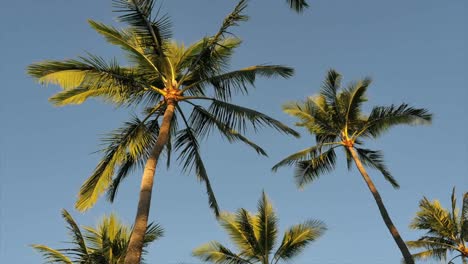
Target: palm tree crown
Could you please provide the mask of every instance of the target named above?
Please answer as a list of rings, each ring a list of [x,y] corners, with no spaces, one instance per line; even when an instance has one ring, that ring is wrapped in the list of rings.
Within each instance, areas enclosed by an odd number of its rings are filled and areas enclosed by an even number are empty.
[[[134,227],[127,257],[126,264],[139,263],[144,233],[148,222],[155,171],[162,151],[166,151],[169,165],[172,151],[177,151],[181,167],[187,171],[194,170],[199,180],[204,182],[210,206],[218,217],[219,208],[201,156],[199,142],[215,131],[230,142],[242,142],[262,155],[266,155],[265,151],[244,135],[249,124],[255,129],[268,126],[288,134],[299,136],[296,132],[273,118],[254,110],[231,103],[231,96],[237,93],[247,94],[249,85],[253,85],[257,76],[272,77],[289,77],[294,73],[291,68],[278,65],[257,65],[235,70],[229,70],[229,61],[234,51],[240,44],[240,40],[232,36],[230,29],[248,18],[242,12],[247,7],[246,0],[241,0],[234,9],[224,20],[218,32],[187,47],[171,39],[170,23],[167,16],[153,15],[154,0],[113,0],[116,11],[123,14],[118,18],[129,26],[123,30],[90,20],[90,25],[110,43],[122,48],[129,61],[129,66],[121,66],[114,60],[106,62],[103,58],[90,54],[77,60],[47,61],[31,65],[28,69],[29,74],[45,84],[50,83],[60,85],[64,90],[51,97],[51,101],[56,105],[79,104],[92,97],[99,97],[118,105],[132,105],[144,109],[141,117],[135,117],[105,138],[104,156],[92,174],[81,187],[76,205],[78,210],[88,210],[106,190],[112,202],[120,183],[136,167],[144,168]]]
[[[317,220],[310,220],[303,223],[292,226],[284,233],[281,243],[277,249],[273,251],[276,243],[278,234],[277,217],[272,205],[264,192],[258,203],[256,214],[249,213],[246,209],[241,208],[235,213],[222,213],[219,219],[221,225],[229,235],[232,241],[238,249],[239,253],[235,253],[216,241],[210,242],[194,250],[193,254],[203,260],[209,262],[217,264],[251,264],[255,263],[268,264],[278,263],[280,261],[290,261],[299,254],[312,242],[316,240],[325,232],[326,228],[322,222]]]
[[[341,84],[341,75],[334,70],[330,70],[318,95],[309,97],[305,102],[294,102],[286,104],[283,108],[285,112],[299,119],[297,126],[305,127],[309,133],[315,135],[316,145],[302,150],[287,157],[271,168],[275,171],[282,166],[295,166],[295,177],[297,185],[301,187],[317,179],[321,174],[332,171],[336,165],[336,158],[335,149],[341,147],[345,153],[349,170],[353,162],[361,174],[376,202],[383,219],[387,227],[401,251],[407,264],[415,263],[409,251],[393,223],[373,182],[367,173],[365,166],[379,170],[387,181],[396,189],[400,186],[383,163],[383,154],[379,151],[362,148],[363,140],[367,138],[377,138],[391,127],[404,124],[411,125],[430,123],[432,117],[427,110],[414,108],[406,104],[374,107],[369,115],[362,114],[361,106],[366,100],[365,92],[372,81],[368,78],[350,84],[347,88],[339,91]]]
[[[456,206],[455,188],[453,188],[451,199],[451,209],[449,210],[442,207],[439,201],[435,200],[431,202],[425,196],[419,203],[419,210],[409,227],[412,229],[426,231],[426,235],[422,236],[419,240],[412,241],[408,241],[407,244],[410,248],[424,249],[422,251],[413,255],[414,258],[423,260],[428,259],[446,260],[448,252],[456,252],[455,257],[448,262],[450,263],[456,258],[460,257],[465,264],[468,260],[468,245],[465,243],[468,242],[468,192],[463,195],[462,209],[461,214]]]
[[[232,13],[228,15],[215,35],[203,39],[187,47],[171,40],[170,24],[167,16],[153,17],[151,13],[154,2],[149,0],[114,0],[115,5],[123,14],[119,19],[129,25],[126,29],[119,29],[90,20],[90,25],[110,43],[122,47],[129,60],[130,66],[121,66],[114,60],[107,62],[101,57],[89,54],[76,60],[46,61],[30,65],[28,69],[28,73],[44,84],[56,84],[65,89],[50,98],[51,102],[59,106],[71,104],[80,104],[90,97],[99,97],[109,102],[119,105],[138,105],[144,108],[143,117],[134,117],[105,138],[104,156],[91,176],[81,188],[77,208],[84,211],[94,204],[101,193],[107,190],[110,200],[113,200],[120,182],[136,167],[145,163],[158,137],[161,119],[169,106],[175,106],[175,113],[170,122],[170,138],[165,145],[169,163],[172,149],[179,151],[179,160],[185,170],[195,169],[198,179],[205,182],[210,201],[210,206],[217,212],[217,204],[212,192],[199,150],[199,141],[205,138],[213,131],[217,131],[230,142],[243,142],[260,154],[266,155],[264,150],[244,136],[248,123],[255,128],[269,126],[287,134],[298,135],[295,131],[266,115],[248,108],[230,104],[231,96],[236,93],[247,94],[249,85],[253,84],[257,76],[274,77],[290,77],[294,71],[290,68],[277,65],[258,65],[228,72],[228,64],[234,50],[242,42],[237,38],[229,37],[229,28],[248,18],[241,13],[246,7],[246,0],[241,0]]]
[[[315,135],[316,145],[300,151],[285,158],[273,167],[274,172],[280,167],[293,165],[296,167],[295,178],[299,188],[316,179],[324,172],[329,172],[335,168],[336,157],[335,149],[342,146],[348,162],[349,170],[352,164],[352,156],[348,147],[353,147],[357,152],[359,157],[365,166],[379,170],[385,178],[393,187],[398,188],[399,184],[392,176],[383,162],[383,156],[381,152],[362,148],[363,140],[367,138],[377,138],[390,128],[397,125],[414,125],[430,123],[432,115],[426,110],[411,107],[407,104],[373,107],[369,115],[363,114],[361,110],[362,103],[367,101],[366,91],[371,82],[370,78],[366,78],[357,82],[352,83],[340,92],[341,80],[341,75],[334,70],[330,70],[319,94],[308,98],[305,102],[292,102],[284,105],[282,110],[300,120],[295,125],[307,128],[309,133]]]
[[[90,227],[84,227],[81,231],[78,225],[72,217],[66,210],[62,210],[62,216],[66,222],[71,239],[68,243],[67,248],[59,249],[54,249],[42,244],[35,244],[31,246],[42,254],[47,263],[61,263],[65,264],[82,263],[105,264],[119,264],[123,263],[131,232],[131,228],[121,223],[114,213],[102,218],[96,228]],[[163,236],[163,229],[158,225],[150,224],[145,234],[144,247],[146,247],[152,242]]]

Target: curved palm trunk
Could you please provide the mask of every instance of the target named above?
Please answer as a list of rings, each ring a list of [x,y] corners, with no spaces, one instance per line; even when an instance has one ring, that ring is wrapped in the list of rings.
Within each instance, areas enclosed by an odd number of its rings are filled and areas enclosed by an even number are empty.
[[[175,107],[174,103],[168,102],[168,105],[164,113],[163,119],[157,140],[150,156],[146,162],[142,178],[138,207],[133,230],[130,239],[124,263],[127,264],[139,264],[141,259],[144,237],[147,227],[149,214],[154,176],[159,157],[164,147],[168,142],[171,123],[174,113]]]
[[[352,147],[346,147],[350,152],[352,156],[356,166],[360,172],[374,198],[376,202],[382,217],[384,221],[394,240],[398,246],[403,256],[404,260],[406,264],[414,264],[413,258],[407,246],[401,237],[397,229],[393,223],[384,205],[381,197],[371,179],[367,173],[360,160],[354,148]]]

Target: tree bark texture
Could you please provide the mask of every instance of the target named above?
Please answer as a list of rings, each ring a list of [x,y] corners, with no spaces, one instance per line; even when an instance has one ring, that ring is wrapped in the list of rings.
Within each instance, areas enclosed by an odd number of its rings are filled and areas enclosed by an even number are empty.
[[[351,154],[357,168],[361,174],[376,202],[381,215],[387,227],[393,238],[400,250],[403,256],[404,260],[406,264],[414,264],[413,258],[407,246],[401,237],[397,229],[393,223],[383,203],[383,201],[373,182],[370,177],[367,173],[358,156],[355,149],[352,147],[347,147]]]
[[[139,264],[141,260],[141,256],[143,244],[148,222],[153,184],[155,172],[160,154],[169,140],[169,136],[171,124],[175,109],[175,104],[168,101],[168,104],[164,114],[158,137],[150,156],[146,162],[142,178],[138,206],[133,229],[130,239],[124,263],[127,264]]]

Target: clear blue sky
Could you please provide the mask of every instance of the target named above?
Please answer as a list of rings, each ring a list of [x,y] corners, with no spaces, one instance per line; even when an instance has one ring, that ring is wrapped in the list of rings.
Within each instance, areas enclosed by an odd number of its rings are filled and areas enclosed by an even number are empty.
[[[370,75],[374,80],[369,92],[369,105],[408,102],[415,106],[429,108],[434,114],[433,126],[426,127],[403,127],[392,130],[378,141],[369,143],[371,147],[384,150],[388,166],[403,187],[395,191],[374,171],[370,171],[404,240],[415,239],[419,234],[407,228],[423,195],[440,199],[447,207],[451,188],[456,185],[459,195],[468,190],[467,89],[468,64],[467,5],[465,0],[376,1],[372,0],[310,0],[311,8],[300,16],[288,10],[284,0],[257,0],[251,2],[247,11],[252,19],[234,30],[244,41],[233,62],[233,68],[262,63],[285,64],[296,68],[296,75],[288,80],[261,80],[248,98],[236,98],[237,103],[254,107],[292,125],[295,121],[281,112],[281,105],[288,100],[300,100],[317,92],[327,70],[333,67],[343,74],[345,82]],[[136,173],[124,183],[116,202],[111,205],[103,199],[91,211],[81,214],[72,209],[80,184],[90,175],[100,156],[92,153],[97,149],[101,135],[119,126],[131,113],[132,109],[121,109],[93,100],[82,105],[57,108],[48,103],[47,98],[58,91],[58,87],[41,87],[24,73],[28,64],[46,59],[74,58],[86,51],[104,56],[122,58],[119,50],[110,46],[86,24],[88,18],[115,24],[110,0],[94,1],[25,0],[4,2],[0,11],[1,64],[2,90],[0,110],[1,117],[0,168],[0,262],[20,264],[42,263],[41,256],[27,246],[33,243],[43,243],[55,247],[65,246],[59,242],[67,240],[65,225],[60,216],[60,208],[67,208],[81,225],[94,225],[104,213],[117,212],[126,223],[131,223],[134,217],[140,174]],[[301,192],[297,190],[292,179],[293,169],[283,169],[274,175],[270,171],[271,166],[288,154],[315,143],[303,130],[301,140],[287,137],[270,130],[264,130],[254,137],[266,149],[271,157],[263,158],[241,145],[231,145],[216,138],[206,142],[202,148],[208,171],[222,209],[230,211],[243,207],[254,210],[262,189],[268,193],[278,211],[281,229],[309,218],[321,219],[327,223],[329,231],[295,260],[295,264],[368,264],[399,263],[400,254],[381,219],[374,201],[356,170],[347,173],[343,158],[336,172],[324,176]],[[184,175],[174,166],[168,171],[161,169],[156,178],[151,217],[165,228],[166,236],[151,247],[147,263],[201,263],[191,256],[191,250],[201,244],[214,239],[227,243],[227,237],[217,224],[208,207],[204,189],[192,175]],[[172,17],[175,40],[189,43],[215,32],[224,16],[237,1],[193,0],[170,0],[162,3],[162,9]]]

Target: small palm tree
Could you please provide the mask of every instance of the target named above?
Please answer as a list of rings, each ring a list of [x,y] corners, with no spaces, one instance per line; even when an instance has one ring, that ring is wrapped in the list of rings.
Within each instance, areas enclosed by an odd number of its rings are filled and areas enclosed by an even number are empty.
[[[296,132],[273,118],[254,110],[231,103],[231,96],[237,93],[248,94],[249,86],[254,84],[257,76],[287,78],[293,74],[293,69],[278,65],[256,65],[232,71],[228,71],[229,61],[241,41],[229,32],[230,28],[247,19],[243,12],[247,5],[245,0],[241,0],[231,13],[225,18],[218,32],[187,47],[171,40],[170,24],[166,16],[152,16],[154,0],[113,0],[117,12],[124,13],[118,18],[129,25],[126,29],[120,29],[90,20],[90,25],[110,43],[123,49],[129,61],[129,66],[121,66],[114,60],[106,62],[103,58],[90,54],[77,60],[49,61],[32,64],[27,72],[43,84],[56,84],[65,89],[49,99],[56,105],[80,104],[89,98],[98,97],[115,104],[133,106],[143,110],[142,118],[135,117],[105,138],[104,156],[90,177],[81,187],[76,207],[82,211],[91,207],[105,191],[112,202],[120,184],[134,168],[143,168],[139,201],[129,251],[127,264],[139,263],[143,240],[148,221],[154,177],[161,153],[166,150],[168,166],[173,149],[178,152],[181,166],[186,171],[194,169],[199,180],[205,183],[210,206],[218,216],[219,208],[200,153],[200,142],[215,130],[230,142],[242,142],[263,156],[266,152],[243,134],[250,123],[256,131],[259,127],[271,127],[287,134],[298,136]]]
[[[114,214],[103,217],[96,228],[89,227],[85,227],[81,231],[78,225],[72,217],[66,210],[62,210],[62,216],[66,222],[72,240],[68,242],[69,247],[61,249],[54,249],[42,244],[35,244],[31,246],[42,254],[47,263],[78,264],[78,263],[101,264],[121,264],[124,260],[130,236],[131,228],[122,224]],[[163,229],[158,225],[150,224],[146,231],[144,241],[144,249],[152,242],[163,236]]]
[[[362,148],[363,140],[367,138],[376,138],[393,126],[405,124],[412,125],[430,123],[431,115],[424,109],[412,108],[406,104],[374,107],[369,115],[364,115],[361,111],[361,104],[367,100],[365,96],[366,91],[371,82],[369,78],[352,83],[345,89],[339,92],[341,79],[341,75],[334,70],[330,70],[319,94],[308,98],[304,103],[292,102],[283,106],[284,111],[300,120],[296,125],[306,128],[311,134],[315,135],[317,145],[307,148],[287,157],[271,168],[275,171],[282,166],[295,166],[295,178],[299,187],[303,187],[307,183],[314,181],[323,173],[332,171],[335,167],[336,161],[335,149],[342,147],[346,155],[349,170],[353,162],[361,174],[377,204],[383,219],[408,264],[414,263],[409,251],[390,218],[379,193],[373,182],[367,173],[365,166],[379,170],[395,189],[399,186],[386,167],[383,161],[383,156],[381,152]]]
[[[409,227],[412,229],[426,231],[426,235],[422,236],[419,240],[405,242],[410,248],[425,249],[422,251],[412,256],[416,259],[421,260],[429,259],[446,260],[448,251],[456,255],[447,263],[453,263],[452,261],[457,258],[461,258],[464,264],[468,262],[468,245],[465,243],[468,242],[468,193],[463,194],[463,199],[461,215],[456,207],[455,188],[453,188],[451,199],[451,211],[442,207],[439,201],[435,200],[432,202],[425,197],[419,202],[419,210]]]
[[[263,191],[257,207],[257,213],[254,215],[242,208],[235,213],[223,213],[218,220],[229,235],[232,241],[238,249],[240,253],[235,253],[216,241],[213,241],[201,246],[193,251],[193,255],[207,262],[218,264],[251,264],[255,263],[268,264],[275,264],[281,261],[287,262],[291,260],[299,254],[312,242],[316,240],[326,231],[326,227],[321,221],[315,220],[310,220],[303,223],[292,226],[284,233],[281,243],[274,253],[273,249],[276,243],[278,233],[277,218],[271,203]]]

